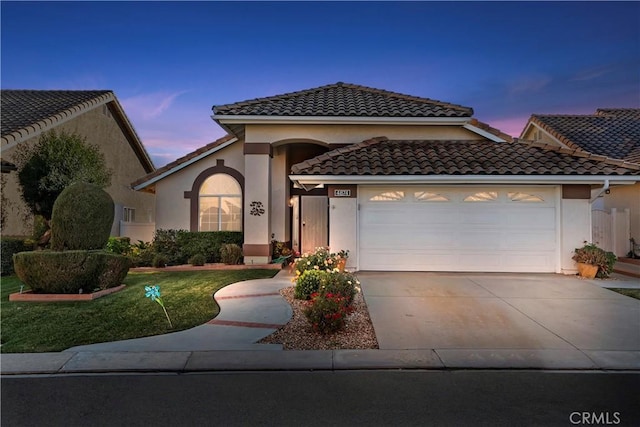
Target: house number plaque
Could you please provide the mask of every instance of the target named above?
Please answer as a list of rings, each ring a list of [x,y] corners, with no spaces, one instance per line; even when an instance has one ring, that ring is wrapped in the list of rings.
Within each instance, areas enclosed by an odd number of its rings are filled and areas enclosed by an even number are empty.
[[[335,189],[334,192],[334,197],[351,197],[351,190],[349,189]]]

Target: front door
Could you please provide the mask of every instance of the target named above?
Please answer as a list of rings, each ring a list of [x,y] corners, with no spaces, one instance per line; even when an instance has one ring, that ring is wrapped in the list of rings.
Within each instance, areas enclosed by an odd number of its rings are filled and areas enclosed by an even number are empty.
[[[328,246],[328,196],[300,196],[301,204],[300,224],[301,234],[301,245],[302,253],[309,253],[314,251],[318,247],[324,247]]]

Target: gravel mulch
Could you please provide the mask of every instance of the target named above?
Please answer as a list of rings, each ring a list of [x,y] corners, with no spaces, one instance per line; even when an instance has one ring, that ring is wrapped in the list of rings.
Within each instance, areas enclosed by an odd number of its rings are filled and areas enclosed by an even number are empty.
[[[368,310],[361,291],[357,292],[353,302],[354,311],[348,315],[344,330],[331,334],[324,335],[313,331],[303,312],[305,301],[294,299],[294,286],[280,289],[280,293],[291,306],[293,311],[293,316],[289,322],[272,334],[259,341],[261,343],[282,344],[285,350],[322,350],[345,349],[378,349],[378,344]]]

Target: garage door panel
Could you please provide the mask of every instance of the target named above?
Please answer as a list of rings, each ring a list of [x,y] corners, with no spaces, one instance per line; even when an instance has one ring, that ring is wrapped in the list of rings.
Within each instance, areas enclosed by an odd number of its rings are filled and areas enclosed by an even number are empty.
[[[359,268],[365,270],[441,271],[555,272],[556,254],[556,224],[555,189],[543,188],[507,188],[493,187],[461,189],[452,187],[422,190],[445,195],[450,200],[446,202],[432,202],[418,201],[412,196],[417,193],[411,186],[388,187],[385,191],[398,191],[408,195],[403,201],[383,202],[370,202],[366,196],[383,190],[360,189],[361,201],[359,217]],[[482,192],[497,192],[498,198],[489,202],[463,202],[465,195]],[[515,201],[517,192],[536,195],[545,200],[532,202]]]

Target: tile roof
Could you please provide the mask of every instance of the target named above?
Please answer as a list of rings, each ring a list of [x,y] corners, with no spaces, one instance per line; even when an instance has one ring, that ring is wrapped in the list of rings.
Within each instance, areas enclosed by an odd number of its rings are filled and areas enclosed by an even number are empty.
[[[133,182],[130,186],[135,187],[145,183],[178,167],[219,146],[236,138],[232,135],[226,135],[202,147],[162,167],[157,169],[153,172]]]
[[[616,159],[621,159],[640,164],[640,109],[598,109],[594,115],[545,115],[535,114],[531,116],[530,121],[549,133],[567,146]]]
[[[407,95],[353,84],[340,82],[310,89],[212,107],[214,115],[294,116],[404,117],[471,117],[473,113],[472,108],[430,99]]]
[[[304,162],[293,165],[291,171],[293,175],[350,175],[354,176],[427,175],[640,175],[640,166],[579,151],[536,143],[519,141],[500,143],[488,141],[398,140],[389,140],[384,137],[378,137],[349,146],[331,151]]]
[[[80,108],[81,104],[93,102],[106,95],[113,97],[113,93],[108,90],[75,91],[67,90],[5,90],[0,90],[1,98],[1,135],[4,136],[25,128],[74,108]]]

